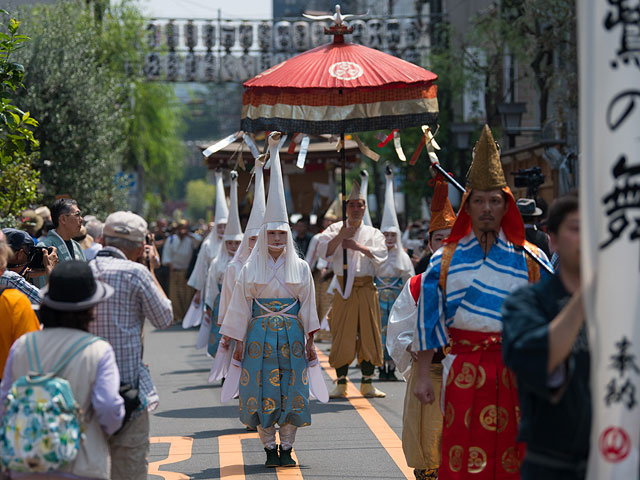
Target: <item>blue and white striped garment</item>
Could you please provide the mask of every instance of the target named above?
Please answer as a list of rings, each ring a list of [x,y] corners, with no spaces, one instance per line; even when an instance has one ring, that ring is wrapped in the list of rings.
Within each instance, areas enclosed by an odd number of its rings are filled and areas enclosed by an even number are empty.
[[[486,256],[474,233],[470,233],[459,241],[450,263],[447,278],[445,299],[439,284],[443,248],[439,249],[432,257],[423,278],[418,310],[417,334],[414,338],[418,341],[418,350],[428,350],[448,345],[448,327],[474,331],[497,332],[502,331],[501,306],[506,296],[516,289],[528,283],[528,274],[525,251],[509,242],[501,229],[497,242]],[[544,262],[549,263],[544,253],[539,251],[539,255]],[[543,269],[541,274],[546,275]]]

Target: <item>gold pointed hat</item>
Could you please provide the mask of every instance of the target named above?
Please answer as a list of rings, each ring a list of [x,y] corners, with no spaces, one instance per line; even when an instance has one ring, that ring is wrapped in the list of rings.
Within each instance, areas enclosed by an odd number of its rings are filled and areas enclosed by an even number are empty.
[[[359,182],[356,180],[353,181],[352,189],[348,198],[347,197],[347,202],[353,200],[363,200],[366,204],[366,200],[362,194]]]
[[[480,137],[473,150],[474,154],[471,166],[467,175],[466,190],[476,190],[487,191],[501,189],[507,186],[507,184],[500,159],[500,155],[489,126],[485,124]]]

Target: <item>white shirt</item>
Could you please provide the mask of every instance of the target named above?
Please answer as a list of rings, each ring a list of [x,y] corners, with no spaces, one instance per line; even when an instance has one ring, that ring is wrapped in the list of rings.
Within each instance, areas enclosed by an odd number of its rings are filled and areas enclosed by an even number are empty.
[[[185,270],[188,268],[197,240],[189,235],[188,235],[181,239],[178,235],[174,234],[169,237],[164,245],[162,262],[166,265],[172,264],[174,270]]]
[[[386,260],[388,253],[384,235],[377,229],[361,223],[353,237],[354,241],[369,249],[374,257],[370,258],[363,253],[347,248],[348,272],[345,292],[343,293],[340,283],[335,276],[329,288],[338,291],[346,300],[350,295],[354,277],[374,276],[377,268]],[[331,225],[319,235],[318,246],[318,253],[321,258],[333,263],[333,271],[336,276],[343,276],[343,249],[340,244],[331,255],[327,255],[328,244],[339,232],[344,222],[340,221]]]

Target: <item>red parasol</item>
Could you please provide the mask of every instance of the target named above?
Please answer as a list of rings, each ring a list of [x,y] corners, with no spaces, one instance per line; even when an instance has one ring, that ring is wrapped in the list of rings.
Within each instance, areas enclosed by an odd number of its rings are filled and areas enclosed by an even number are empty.
[[[324,133],[339,133],[400,128],[435,123],[438,112],[436,79],[437,75],[416,65],[380,51],[357,44],[344,43],[343,36],[338,32],[347,33],[346,29],[333,26],[334,42],[302,53],[271,68],[244,83],[243,106],[241,128],[246,131],[277,130],[285,132]]]

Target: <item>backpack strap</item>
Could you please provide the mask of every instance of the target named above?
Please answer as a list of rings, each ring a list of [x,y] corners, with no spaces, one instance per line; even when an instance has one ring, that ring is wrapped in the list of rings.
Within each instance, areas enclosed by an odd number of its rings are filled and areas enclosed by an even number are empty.
[[[528,274],[528,279],[529,283],[535,283],[539,281],[541,277],[540,269],[540,265],[529,255],[525,251],[525,256]],[[525,246],[534,254],[540,259],[540,248],[533,244],[525,240]]]
[[[89,334],[75,341],[60,357],[58,361],[54,366],[51,372],[53,375],[57,375],[75,356],[87,347],[93,343],[101,339],[100,338],[90,334]]]
[[[446,283],[448,272],[453,255],[457,246],[458,242],[451,242],[453,243],[448,243],[443,246],[443,251],[441,259],[441,267],[438,285],[446,299]]]
[[[27,334],[25,342],[28,356],[29,366],[30,371],[35,372],[39,375],[42,375],[43,373],[39,357],[36,346],[35,339],[35,332],[31,332]]]

